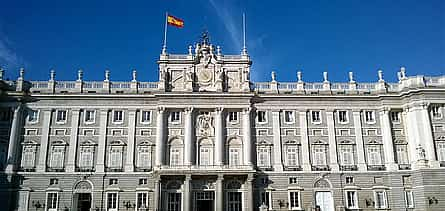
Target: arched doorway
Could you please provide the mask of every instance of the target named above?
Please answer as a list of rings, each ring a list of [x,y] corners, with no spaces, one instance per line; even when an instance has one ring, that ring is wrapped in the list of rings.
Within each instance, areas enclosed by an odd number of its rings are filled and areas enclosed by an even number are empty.
[[[89,211],[92,207],[92,191],[93,187],[91,183],[91,182],[84,180],[77,183],[74,188],[73,203],[73,210],[80,211]]]
[[[315,182],[314,186],[315,194],[315,205],[317,209],[318,207],[320,211],[335,211],[334,204],[333,196],[332,195],[331,186],[330,182],[325,179],[320,179]]]

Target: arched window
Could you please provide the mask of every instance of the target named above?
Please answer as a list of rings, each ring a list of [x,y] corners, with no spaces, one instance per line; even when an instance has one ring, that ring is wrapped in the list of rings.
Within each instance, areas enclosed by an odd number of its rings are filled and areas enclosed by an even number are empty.
[[[109,153],[108,164],[108,168],[113,171],[118,171],[122,170],[123,164],[123,154],[125,143],[119,140],[115,141],[110,142],[109,146],[109,150],[108,155]]]
[[[169,164],[172,166],[178,166],[183,164],[183,143],[181,139],[180,139],[174,138],[176,139],[172,139],[169,144]]]
[[[146,142],[146,141],[140,143],[137,148],[137,168],[144,170],[146,170],[151,169],[152,165],[152,145],[150,142]]]
[[[242,156],[243,156],[242,149],[242,142],[237,138],[236,138],[229,139],[227,148],[226,146],[227,151],[228,165],[231,166],[237,166],[242,165],[243,161]]]
[[[21,167],[23,170],[28,171],[33,171],[35,168],[36,153],[37,149],[37,144],[34,142],[32,142],[28,141],[23,144],[22,154]]]
[[[78,160],[78,166],[81,172],[82,171],[86,171],[93,170],[94,160],[94,158],[96,143],[92,141],[88,140],[81,143],[79,150],[80,150]]]
[[[50,168],[57,171],[59,170],[63,170],[64,168],[65,155],[66,147],[67,144],[63,141],[54,141],[51,145],[50,157],[49,164],[49,168]]]
[[[212,165],[213,165],[213,143],[211,140],[207,139],[201,139],[199,143],[199,156],[198,161],[199,159],[199,165],[205,166]]]
[[[261,141],[257,143],[257,166],[261,168],[270,168],[271,166],[271,152],[272,144],[266,141]]]

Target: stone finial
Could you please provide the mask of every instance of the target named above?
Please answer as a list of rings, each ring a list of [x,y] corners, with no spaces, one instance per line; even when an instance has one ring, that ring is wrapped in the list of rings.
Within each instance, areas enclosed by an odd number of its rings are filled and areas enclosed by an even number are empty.
[[[380,68],[378,71],[378,81],[380,82],[384,82],[383,76],[383,72]]]
[[[108,70],[105,70],[105,80],[103,81],[109,81],[110,77],[110,70],[106,69]]]
[[[50,81],[54,81],[55,80],[55,76],[56,74],[54,69],[51,69],[50,72]]]
[[[328,82],[328,72],[323,72],[323,82]]]
[[[81,81],[83,80],[83,71],[84,70],[80,69],[78,71],[78,79],[76,80]]]
[[[275,71],[272,71],[271,74],[272,82],[276,82],[276,75]]]
[[[406,77],[406,71],[405,67],[402,66],[400,69],[401,77],[401,79],[405,79]]]
[[[349,81],[350,83],[354,83],[355,81],[354,82],[353,72],[351,71],[348,73],[349,77]]]
[[[137,72],[135,68],[132,72],[132,80],[133,82],[138,80],[136,79],[137,77]]]
[[[191,55],[192,55],[192,50],[193,52],[192,47],[192,45],[189,45],[188,50],[188,54]]]
[[[3,80],[4,73],[4,69],[0,67],[0,80]]]
[[[298,82],[302,82],[302,72],[301,71],[297,71],[297,78]]]
[[[397,77],[399,81],[402,79],[401,72],[397,72]]]
[[[20,69],[19,74],[19,78],[22,79],[24,78],[25,69],[23,67],[21,68]]]
[[[220,56],[221,54],[221,47],[219,46],[217,46],[217,55]]]

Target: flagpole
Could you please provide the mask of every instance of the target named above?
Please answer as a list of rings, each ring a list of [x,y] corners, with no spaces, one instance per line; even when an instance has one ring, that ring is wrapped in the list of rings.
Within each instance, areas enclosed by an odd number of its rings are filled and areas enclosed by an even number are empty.
[[[167,24],[168,12],[166,12],[165,16],[165,20],[164,35],[164,41],[163,43],[162,54],[166,54],[166,50],[167,38],[167,28],[168,30]]]
[[[246,39],[246,24],[245,17],[245,13],[243,13],[243,46],[242,53],[243,55],[247,55]]]

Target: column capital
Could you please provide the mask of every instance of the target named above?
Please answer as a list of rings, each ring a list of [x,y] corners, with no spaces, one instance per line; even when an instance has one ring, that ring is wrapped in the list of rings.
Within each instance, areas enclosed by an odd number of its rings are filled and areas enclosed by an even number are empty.
[[[306,113],[310,110],[306,108],[299,108],[295,110],[297,110],[297,111],[302,113]]]
[[[216,106],[215,111],[217,115],[221,115],[224,110],[224,108],[222,107],[217,107]]]
[[[194,110],[194,107],[188,107],[184,108],[184,112],[187,116],[187,114],[191,114]]]
[[[222,174],[218,174],[217,177],[217,181],[223,181],[224,179],[224,175]]]
[[[192,178],[191,174],[186,174],[185,177],[185,181],[189,181],[193,179]]]
[[[158,106],[156,110],[157,110],[157,112],[161,114],[165,112],[166,110],[166,108],[162,106]]]
[[[253,109],[250,107],[244,107],[246,108],[242,108],[242,112],[243,114],[247,114],[251,112]]]
[[[357,113],[360,114],[362,110],[363,109],[357,108],[353,108],[352,110],[353,114]]]
[[[387,106],[383,106],[382,108],[381,106],[380,112],[383,112],[385,114],[390,112],[391,108],[392,107]]]

